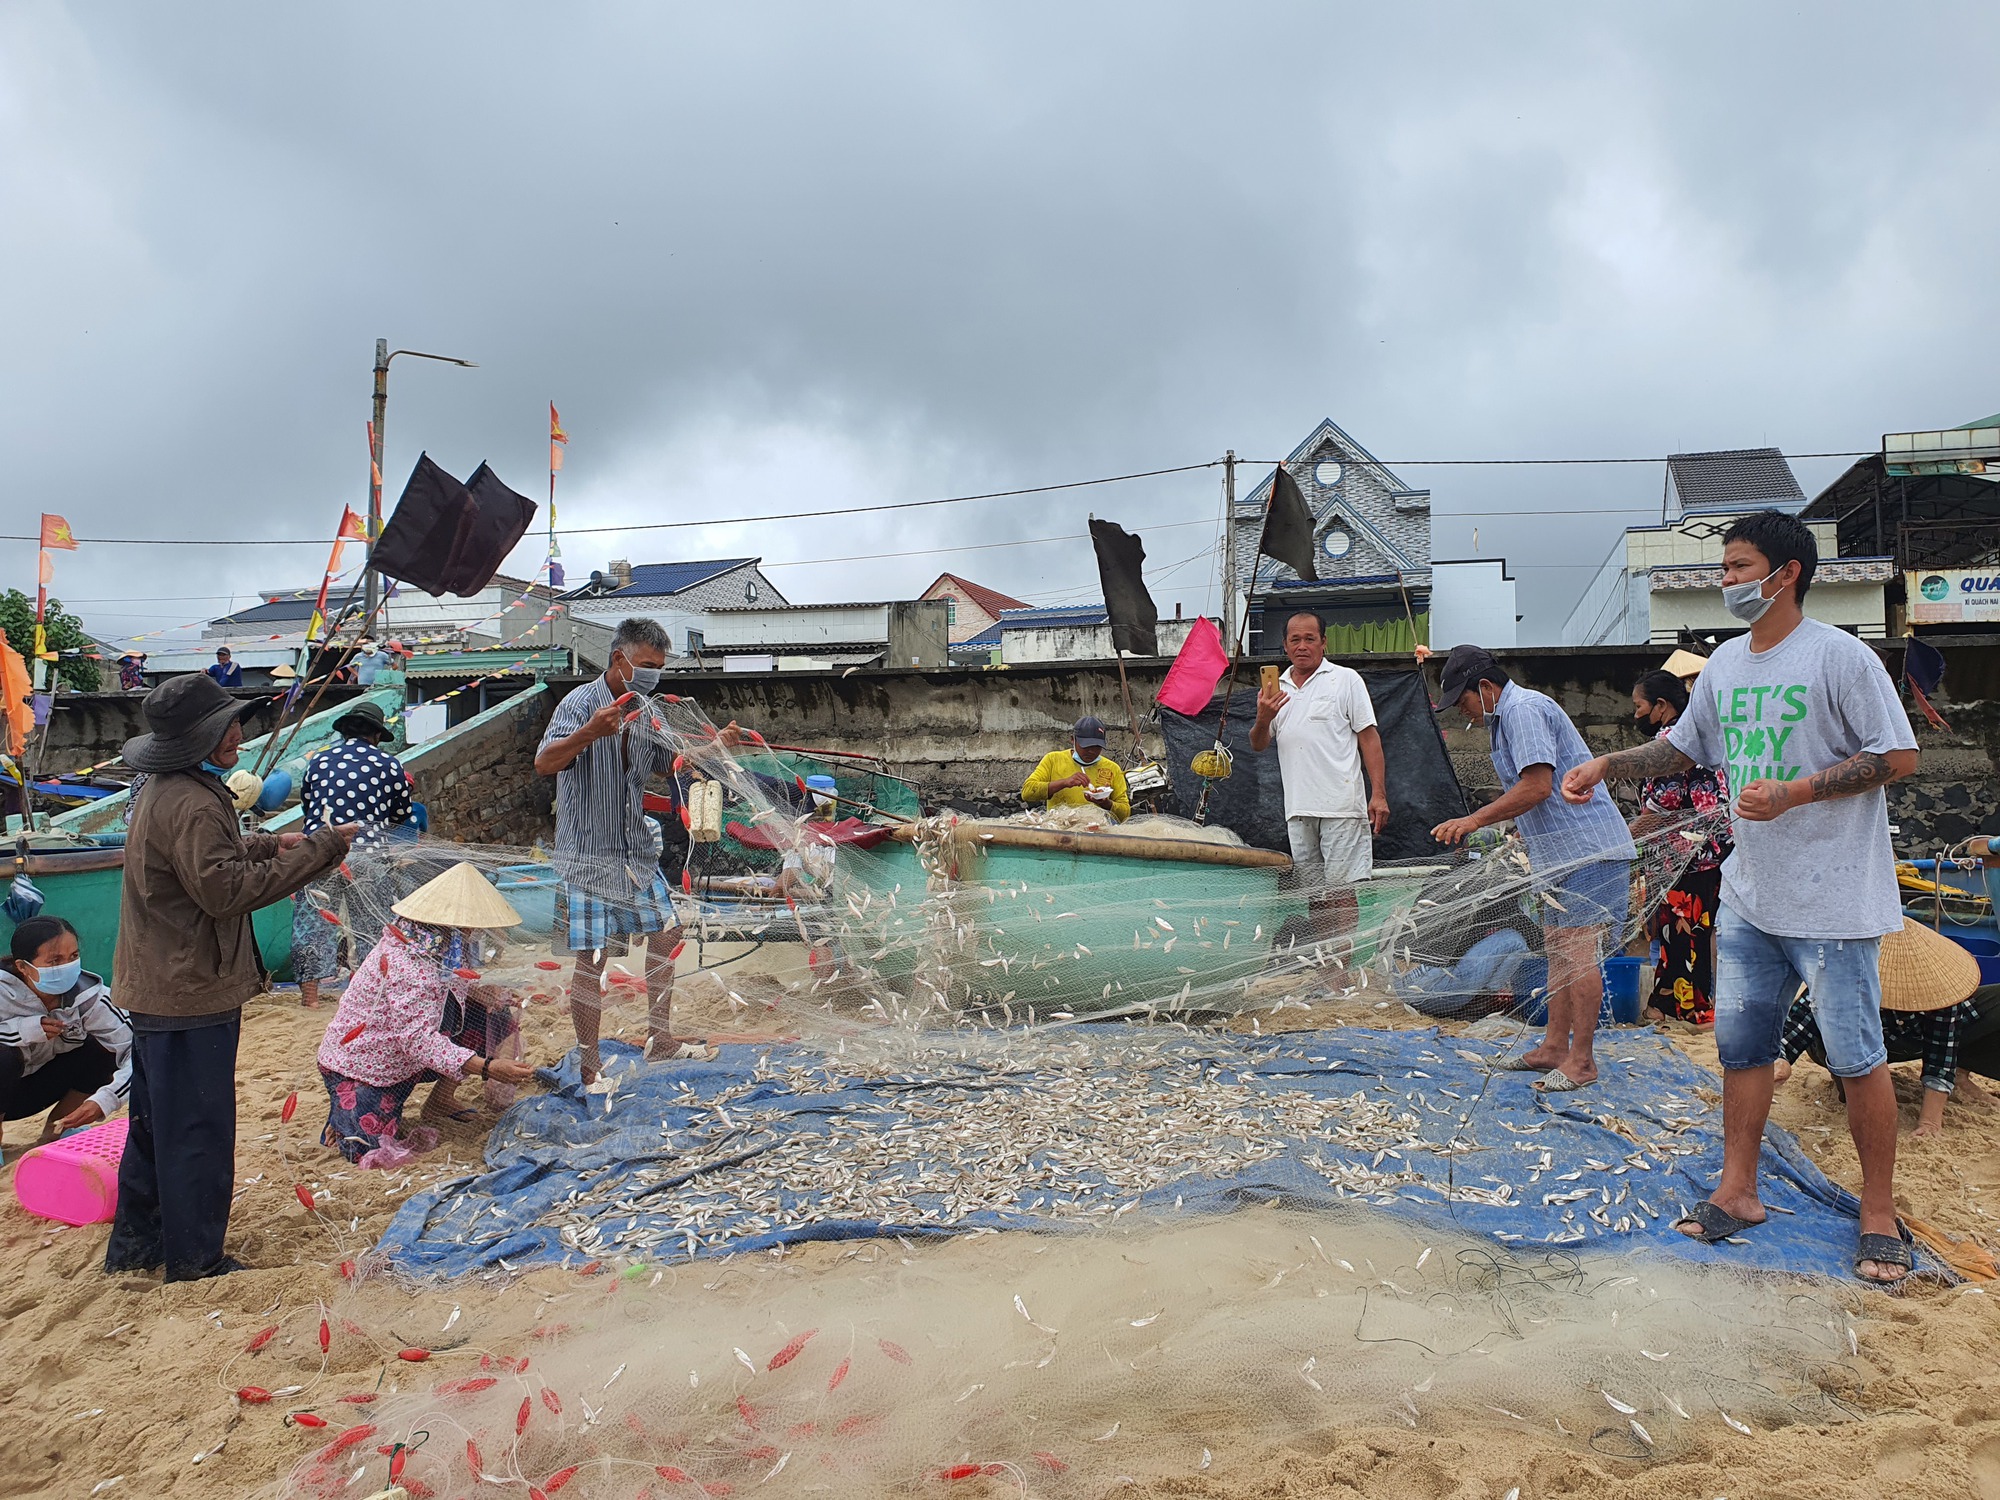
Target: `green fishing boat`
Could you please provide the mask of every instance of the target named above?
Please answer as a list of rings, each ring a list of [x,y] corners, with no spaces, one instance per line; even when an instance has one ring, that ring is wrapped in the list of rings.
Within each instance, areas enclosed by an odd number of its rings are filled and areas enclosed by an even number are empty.
[[[55,816],[31,834],[10,828],[13,848],[0,857],[0,892],[18,875],[26,875],[44,898],[43,912],[65,918],[76,927],[85,968],[111,980],[118,932],[128,794],[120,793]],[[281,760],[269,780],[281,773],[296,787],[307,758],[336,740],[332,723],[353,708],[356,698],[278,731]],[[289,899],[258,910],[252,917],[253,930],[267,969],[277,978],[288,974],[291,951],[292,904]],[[403,689],[391,688],[367,694],[399,728]],[[240,764],[254,768],[270,747],[270,735],[244,743]],[[14,921],[0,910],[0,943],[11,938]]]
[[[1036,1017],[1234,1008],[1291,945],[1310,946],[1307,897],[1290,886],[1288,856],[1237,844],[970,822],[939,834],[903,827],[879,848],[843,857],[843,866],[864,893],[834,917],[847,928],[841,942],[851,961],[872,967],[898,989],[950,983],[956,1001],[978,1009],[1034,1010]],[[1417,896],[1423,873],[1410,871],[1357,885],[1361,934],[1380,931]],[[924,903],[933,870],[942,876],[944,902]],[[1353,961],[1365,964],[1374,954],[1364,935]]]

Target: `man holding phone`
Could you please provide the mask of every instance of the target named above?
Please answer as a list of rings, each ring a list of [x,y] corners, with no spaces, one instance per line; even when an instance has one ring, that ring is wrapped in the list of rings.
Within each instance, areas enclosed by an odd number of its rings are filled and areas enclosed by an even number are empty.
[[[1285,642],[1289,670],[1266,669],[1250,734],[1251,749],[1261,753],[1277,745],[1293,867],[1299,886],[1309,892],[1317,935],[1341,939],[1358,927],[1359,902],[1351,886],[1372,876],[1373,840],[1390,818],[1383,749],[1371,700],[1359,673],[1326,660],[1324,624],[1316,614],[1301,611],[1287,620]]]

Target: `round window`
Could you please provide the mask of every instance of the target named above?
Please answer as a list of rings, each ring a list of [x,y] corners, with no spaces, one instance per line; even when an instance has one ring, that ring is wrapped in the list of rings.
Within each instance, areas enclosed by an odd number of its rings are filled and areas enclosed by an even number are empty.
[[[1341,559],[1351,550],[1352,538],[1345,530],[1335,527],[1327,531],[1322,538],[1322,548],[1326,556],[1331,559]]]
[[[1332,488],[1338,484],[1342,476],[1342,465],[1336,461],[1329,459],[1320,461],[1314,468],[1315,481],[1323,488]]]

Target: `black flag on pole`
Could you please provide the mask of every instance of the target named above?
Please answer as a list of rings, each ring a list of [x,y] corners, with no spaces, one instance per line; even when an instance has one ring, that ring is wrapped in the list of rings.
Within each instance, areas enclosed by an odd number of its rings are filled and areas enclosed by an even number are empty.
[[[1107,521],[1092,519],[1088,524],[1097,560],[1115,651],[1144,656],[1159,655],[1156,634],[1157,610],[1143,582],[1144,547],[1140,538]]]
[[[479,594],[489,583],[508,553],[527,531],[537,508],[534,502],[506,487],[483,462],[468,486],[433,462],[422,453],[371,555],[371,566],[384,575],[441,596],[448,591],[467,598]]]
[[[1314,522],[1312,514],[1295,480],[1283,466],[1276,468],[1258,549],[1259,553],[1287,565],[1305,582],[1317,581],[1314,557]]]

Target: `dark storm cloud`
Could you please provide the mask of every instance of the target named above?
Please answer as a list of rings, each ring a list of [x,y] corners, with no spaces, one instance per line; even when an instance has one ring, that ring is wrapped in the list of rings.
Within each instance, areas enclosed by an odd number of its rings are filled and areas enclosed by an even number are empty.
[[[1596,8],[524,6],[14,6],[0,16],[1,262],[16,311],[4,381],[14,513],[61,509],[81,534],[319,536],[364,492],[368,363],[374,337],[479,360],[477,372],[398,362],[388,427],[392,487],[423,447],[461,473],[487,457],[520,489],[539,495],[545,400],[557,399],[573,438],[561,514],[573,526],[820,508],[1284,451],[1327,414],[1385,458],[1652,453],[1747,443],[1863,448],[1885,429],[1951,423],[1999,407],[1970,331],[1990,320],[1996,108],[1988,92],[1886,78],[1879,10],[1602,12]],[[1194,554],[1215,511],[1215,471],[1107,489],[835,522],[569,539],[568,566],[747,550],[790,561],[1081,532],[1090,510],[1142,531],[1158,564]],[[1621,524],[1658,505],[1658,470],[1409,470],[1436,493],[1438,555],[1505,552],[1529,584],[1530,630],[1550,632]],[[907,594],[945,566],[1026,596],[1084,596],[1094,574],[1081,542],[779,572],[794,598]],[[305,548],[172,559],[101,547],[61,564],[73,596],[204,594],[314,577],[320,557]],[[1948,63],[1995,39],[1991,11],[1967,6],[1898,20],[1896,54]],[[1160,601],[1201,604],[1199,560],[1160,583]],[[209,607],[133,603],[106,631]],[[1627,508],[1570,521],[1463,512]],[[0,563],[25,582],[29,550],[7,543]]]

